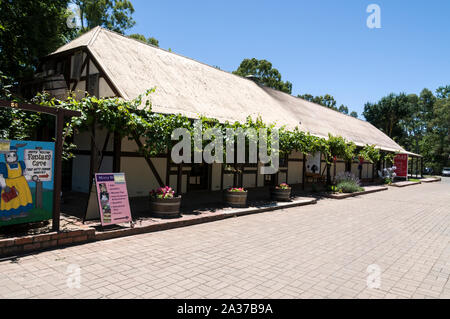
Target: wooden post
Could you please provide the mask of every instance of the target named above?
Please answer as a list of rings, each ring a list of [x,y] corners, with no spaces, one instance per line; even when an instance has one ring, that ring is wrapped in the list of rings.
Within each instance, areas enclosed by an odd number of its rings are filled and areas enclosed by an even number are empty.
[[[330,171],[331,165],[327,163],[326,164],[326,173],[327,175],[326,180],[327,178],[326,183],[327,185],[331,185],[331,175]]]
[[[181,163],[179,164],[178,164],[177,181],[177,196],[180,196],[182,193],[182,163]]]
[[[171,168],[170,159],[169,155],[167,155],[166,162],[166,178],[165,176],[166,185],[169,185],[170,183],[170,172]]]
[[[417,157],[416,162],[416,178],[419,177],[419,157]]]
[[[303,152],[302,169],[302,190],[305,190],[306,176],[306,156]]]
[[[286,160],[287,165],[286,168],[287,166],[286,173],[286,184],[289,184],[289,178],[288,180],[289,174],[289,155],[288,153]]]
[[[371,181],[374,182],[375,180],[375,176],[376,172],[375,167],[375,163],[372,163],[372,177]]]
[[[118,132],[114,132],[113,143],[113,172],[117,173],[121,171],[121,157],[122,139],[119,133]]]
[[[256,187],[258,187],[259,177],[259,161],[256,165],[256,174],[255,179]]]
[[[422,179],[423,177],[423,170],[424,172],[423,163],[423,156],[421,159],[421,172],[420,175]]]
[[[221,186],[220,190],[223,191],[224,187],[223,183],[224,181],[224,175],[225,163],[222,163],[221,166],[221,178],[220,180]]]
[[[95,116],[94,118],[91,129],[91,134],[90,155],[90,160],[89,181],[89,194],[91,190],[92,180],[93,180],[97,165],[97,154],[95,137],[96,135],[96,123]]]
[[[333,172],[334,170],[333,175],[335,181],[336,175],[337,166],[336,168],[337,165],[337,158],[335,162],[334,160],[333,167],[334,168]]]
[[[52,230],[59,233],[60,227],[60,204],[61,192],[62,180],[61,176],[62,172],[62,163],[63,141],[64,117],[64,111],[59,109],[58,110],[56,116],[56,130],[55,135],[56,139],[55,148],[55,156],[54,179],[53,207],[52,226]]]

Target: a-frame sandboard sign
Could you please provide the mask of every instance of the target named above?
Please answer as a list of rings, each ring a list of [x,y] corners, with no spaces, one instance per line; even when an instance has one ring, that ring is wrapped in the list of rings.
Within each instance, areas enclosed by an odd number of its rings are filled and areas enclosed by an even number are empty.
[[[125,173],[96,173],[94,179],[89,196],[88,202],[83,221],[100,220],[103,227],[105,226],[130,222],[131,227],[133,225],[132,220],[128,194],[125,177]]]

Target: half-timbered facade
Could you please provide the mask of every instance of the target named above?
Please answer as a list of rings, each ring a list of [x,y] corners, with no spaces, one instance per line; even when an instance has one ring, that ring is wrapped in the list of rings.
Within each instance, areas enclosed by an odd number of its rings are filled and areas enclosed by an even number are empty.
[[[257,84],[250,79],[246,79],[165,50],[145,44],[108,30],[97,27],[62,47],[43,59],[38,75],[41,88],[62,99],[72,90],[79,99],[87,93],[103,98],[116,96],[126,99],[134,98],[153,86],[157,90],[151,95],[152,111],[167,114],[181,114],[193,119],[203,115],[223,121],[245,121],[247,116],[261,116],[264,121],[293,128],[297,126],[301,129],[314,135],[325,137],[330,133],[337,136],[341,136],[361,147],[367,144],[375,145],[385,152],[407,152],[390,138],[369,123],[284,93]],[[219,164],[189,164],[177,165],[171,162],[169,154],[161,154],[147,160],[138,153],[138,141],[122,139],[98,128],[75,135],[74,143],[78,146],[71,167],[70,186],[73,191],[85,192],[89,191],[89,181],[94,172],[122,171],[126,173],[130,196],[146,196],[150,190],[163,184],[170,185],[180,192],[221,190],[238,183],[247,188],[262,187],[276,183],[303,184],[317,182],[317,177],[310,174],[306,155],[296,152],[281,160],[279,173],[275,175],[260,175],[257,164],[241,166],[242,174],[236,174],[236,167]],[[350,168],[355,174],[359,174],[358,162],[347,163],[339,159],[330,168],[331,176]],[[361,171],[362,179],[373,179],[376,169],[372,164],[365,162]],[[326,165],[322,158],[320,165],[320,175],[325,176]]]

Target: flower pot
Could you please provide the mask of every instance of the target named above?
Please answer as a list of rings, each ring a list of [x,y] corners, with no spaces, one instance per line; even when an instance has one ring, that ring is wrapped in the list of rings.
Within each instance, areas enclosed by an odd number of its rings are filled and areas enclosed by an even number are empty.
[[[239,207],[247,207],[247,196],[248,192],[232,192],[227,190],[225,193],[225,201],[229,206],[238,208]]]
[[[284,189],[278,188],[272,188],[271,191],[271,196],[274,201],[290,201],[291,189],[291,188]]]
[[[158,198],[150,197],[150,209],[153,216],[163,218],[172,218],[181,217],[180,212],[181,196],[177,196],[179,197],[175,197],[168,199],[162,199]]]

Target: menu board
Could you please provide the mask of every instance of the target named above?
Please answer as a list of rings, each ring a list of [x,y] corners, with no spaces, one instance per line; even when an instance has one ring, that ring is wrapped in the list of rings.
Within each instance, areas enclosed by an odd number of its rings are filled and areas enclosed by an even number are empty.
[[[126,182],[124,173],[108,173],[104,174],[95,174],[95,181],[97,193],[99,208],[101,223],[104,226],[128,222],[132,221]]]

